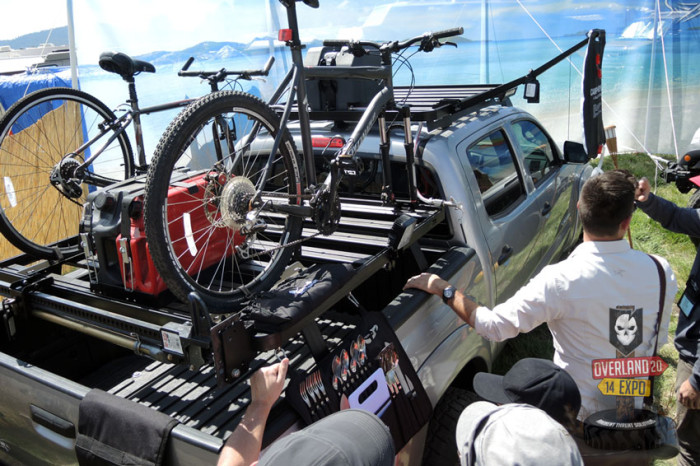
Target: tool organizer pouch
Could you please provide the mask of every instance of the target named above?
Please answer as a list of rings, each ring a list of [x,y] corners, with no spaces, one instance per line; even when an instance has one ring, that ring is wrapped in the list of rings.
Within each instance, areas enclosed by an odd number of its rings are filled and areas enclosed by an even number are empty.
[[[351,264],[315,264],[279,282],[271,289],[258,294],[249,302],[243,310],[243,319],[253,321],[255,330],[268,333],[275,333],[297,322],[313,311],[322,301],[342,286],[352,274],[353,268]]]
[[[425,390],[413,366],[393,329],[381,312],[366,312],[359,316],[346,316],[345,326],[352,329],[347,333],[338,346],[307,371],[296,371],[292,373],[284,396],[307,424],[343,409],[361,409],[377,414],[390,429],[397,452],[429,421],[432,414],[432,406]]]
[[[129,465],[152,466],[163,464],[166,447],[171,431],[179,421],[140,404],[121,398],[98,389],[94,389],[86,394],[79,407],[79,425],[75,448],[79,464],[83,466]]]

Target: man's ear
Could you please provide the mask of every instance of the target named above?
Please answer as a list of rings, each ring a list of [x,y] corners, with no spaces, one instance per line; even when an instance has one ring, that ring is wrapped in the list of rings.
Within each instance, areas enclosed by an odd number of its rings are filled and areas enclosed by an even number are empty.
[[[620,225],[620,227],[623,231],[627,231],[629,229],[631,222],[632,217],[630,216],[622,221]]]

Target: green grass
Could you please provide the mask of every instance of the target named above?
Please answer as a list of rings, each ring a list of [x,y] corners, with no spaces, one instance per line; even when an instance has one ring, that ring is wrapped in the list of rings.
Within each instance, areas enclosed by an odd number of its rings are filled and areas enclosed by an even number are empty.
[[[679,288],[676,298],[676,302],[682,293],[696,253],[695,247],[687,236],[669,232],[638,209],[633,216],[631,227],[632,246],[644,252],[658,254],[668,260],[676,276]],[[522,334],[508,342],[494,364],[494,373],[504,374],[516,361],[525,357],[538,357],[551,359],[553,355],[552,339],[548,330],[544,324],[528,334]],[[678,355],[673,345],[673,339],[677,324],[678,310],[676,306],[669,325],[668,342],[660,348],[659,355],[670,365],[662,376],[655,379],[655,400],[658,410],[672,417],[675,415],[675,398],[674,387]],[[649,179],[653,192],[681,206],[686,206],[692,193],[681,194],[673,183],[667,184],[659,177],[655,177],[655,166],[649,157],[642,154],[627,154],[618,156],[619,168],[627,169],[638,178],[645,176]],[[607,171],[614,168],[610,157],[605,157],[603,169]],[[670,465],[676,463],[674,459],[666,461],[657,460],[654,465]]]

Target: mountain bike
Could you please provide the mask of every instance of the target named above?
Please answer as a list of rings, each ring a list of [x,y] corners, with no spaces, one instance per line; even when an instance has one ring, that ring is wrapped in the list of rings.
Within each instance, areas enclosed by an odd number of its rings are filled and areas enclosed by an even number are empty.
[[[78,238],[79,221],[87,194],[97,189],[146,172],[147,164],[140,116],[187,106],[197,99],[186,99],[140,108],[136,91],[135,76],[143,72],[155,72],[155,67],[150,63],[132,58],[123,53],[106,52],[100,55],[99,64],[102,69],[118,74],[128,83],[129,99],[113,111],[96,97],[80,90],[61,87],[42,89],[29,94],[15,102],[0,119],[0,232],[17,248],[39,259],[60,259],[74,256],[82,251]],[[190,58],[179,72],[180,76],[196,76],[208,81],[212,92],[217,91],[219,84],[229,79],[249,79],[267,75],[273,61],[272,57],[262,70],[240,71],[187,71],[194,58]],[[126,129],[133,124],[137,154],[136,161]]]
[[[149,250],[159,273],[174,295],[184,302],[192,291],[203,297],[211,313],[223,313],[235,311],[254,293],[268,289],[277,281],[297,246],[314,236],[331,234],[337,229],[341,215],[339,184],[345,176],[357,175],[362,169],[355,153],[376,122],[380,133],[381,164],[389,166],[388,128],[385,113],[387,109],[400,111],[406,137],[408,165],[412,166],[413,147],[409,108],[400,108],[395,102],[392,81],[392,56],[417,43],[419,51],[429,52],[443,44],[438,40],[461,34],[462,28],[424,34],[404,41],[377,42],[325,41],[328,47],[348,47],[353,54],[380,57],[375,66],[304,66],[294,0],[280,0],[286,9],[289,29],[280,31],[280,38],[291,50],[292,67],[268,103],[245,93],[225,91],[209,94],[180,113],[163,135],[154,154],[146,180],[144,218]],[[321,182],[317,182],[305,84],[308,79],[329,80],[347,78],[368,80],[381,83],[364,110],[357,110],[359,120],[347,141],[342,141],[331,163],[328,176]],[[390,170],[383,170],[382,201],[388,204],[394,202]],[[301,137],[302,159],[298,157],[295,143],[288,128],[293,115],[297,117]],[[302,225],[305,220],[312,222],[318,231],[302,239]],[[408,180],[412,203],[419,200],[414,173]],[[309,6],[318,8],[318,1],[302,0]],[[335,146],[338,141],[328,141],[329,146]]]

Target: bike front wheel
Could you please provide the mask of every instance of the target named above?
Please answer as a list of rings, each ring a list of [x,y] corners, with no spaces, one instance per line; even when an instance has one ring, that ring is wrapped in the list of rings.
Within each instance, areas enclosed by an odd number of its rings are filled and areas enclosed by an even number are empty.
[[[252,293],[269,288],[275,283],[290,260],[294,244],[301,235],[302,217],[283,213],[274,206],[302,204],[300,172],[294,143],[287,129],[280,129],[278,117],[268,105],[253,96],[239,92],[221,91],[206,96],[188,107],[171,123],[158,145],[147,175],[144,218],[148,245],[155,267],[172,293],[185,303],[190,292],[198,292],[213,313],[235,312]],[[273,140],[282,131],[280,147],[272,154]]]
[[[117,130],[108,124],[116,119],[114,113],[100,101],[87,93],[69,88],[48,88],[31,93],[16,102],[0,120],[0,230],[13,246],[38,258],[53,259],[74,255],[81,250],[77,238],[83,205],[88,194],[96,189],[128,178],[134,171],[132,150],[126,134],[121,131],[93,163],[83,169],[79,168],[99,143],[80,147],[102,133],[104,142]]]

